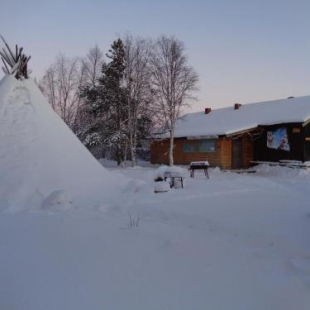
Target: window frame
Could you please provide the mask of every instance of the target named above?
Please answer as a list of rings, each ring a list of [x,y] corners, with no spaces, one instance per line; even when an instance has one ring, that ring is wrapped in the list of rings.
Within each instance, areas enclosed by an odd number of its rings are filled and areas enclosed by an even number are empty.
[[[214,153],[216,152],[217,144],[217,139],[201,139],[203,140],[199,140],[198,151],[200,153]],[[207,150],[203,149],[202,151],[202,148],[204,143],[208,143],[208,142],[213,144],[210,146],[206,146]]]
[[[182,144],[182,149],[183,153],[193,153],[197,152],[197,144],[192,142],[186,142]],[[186,146],[187,147],[190,146],[193,148],[190,150],[186,150]]]

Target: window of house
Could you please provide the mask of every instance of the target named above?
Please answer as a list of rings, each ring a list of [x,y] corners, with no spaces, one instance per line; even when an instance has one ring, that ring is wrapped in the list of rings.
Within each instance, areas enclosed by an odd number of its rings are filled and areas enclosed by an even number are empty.
[[[184,143],[183,146],[183,152],[189,153],[191,152],[195,152],[196,150],[196,145],[193,143]]]
[[[200,140],[199,143],[199,152],[216,152],[216,140],[214,139],[210,139],[208,140]]]

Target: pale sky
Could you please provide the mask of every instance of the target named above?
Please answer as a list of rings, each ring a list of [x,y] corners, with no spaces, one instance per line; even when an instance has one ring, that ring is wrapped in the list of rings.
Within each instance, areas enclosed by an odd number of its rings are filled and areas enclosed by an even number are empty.
[[[143,0],[96,0],[0,0],[0,32],[10,44],[18,44],[23,47],[26,54],[33,55],[29,66],[33,71],[32,77],[41,78],[45,70],[54,60],[57,53],[62,52],[71,57],[84,56],[90,48],[97,44],[106,53],[113,40],[127,33],[139,36],[155,38],[161,34],[174,35],[185,43],[190,64],[194,67],[200,76],[198,102],[192,105],[193,112],[208,107],[216,108],[231,105],[236,102],[245,103],[276,99],[310,94],[310,0],[191,0],[157,0],[151,1]]]

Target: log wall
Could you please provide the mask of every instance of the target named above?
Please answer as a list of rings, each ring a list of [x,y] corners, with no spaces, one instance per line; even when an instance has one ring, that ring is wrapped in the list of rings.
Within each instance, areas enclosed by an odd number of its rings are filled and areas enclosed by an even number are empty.
[[[175,139],[174,144],[174,163],[181,165],[187,165],[193,161],[203,161],[208,159],[209,162],[212,167],[216,167],[217,166],[223,169],[232,169],[232,138],[219,138],[216,142],[216,148],[215,152],[183,152],[183,145],[188,143],[192,143],[199,144],[199,140]],[[169,139],[159,141],[155,141],[151,143],[151,163],[168,164],[169,162]],[[242,158],[243,168],[248,168],[250,165],[250,163],[253,159],[253,142],[245,135],[242,142]]]

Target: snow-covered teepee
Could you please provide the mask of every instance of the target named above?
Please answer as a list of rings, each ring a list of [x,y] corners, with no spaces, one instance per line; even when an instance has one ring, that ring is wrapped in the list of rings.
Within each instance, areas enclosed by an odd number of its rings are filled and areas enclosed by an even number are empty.
[[[101,166],[53,110],[33,80],[26,78],[27,72],[23,61],[16,59],[20,64],[11,63],[11,68],[7,65],[5,69],[6,74],[0,82],[0,209],[22,210],[32,208],[39,208],[55,204],[59,207],[63,204],[82,207],[91,205],[99,201],[111,193],[113,186],[118,183],[114,176]],[[13,55],[8,55],[10,63],[14,61]],[[25,62],[25,57],[20,56]],[[20,51],[16,48],[17,54]]]

